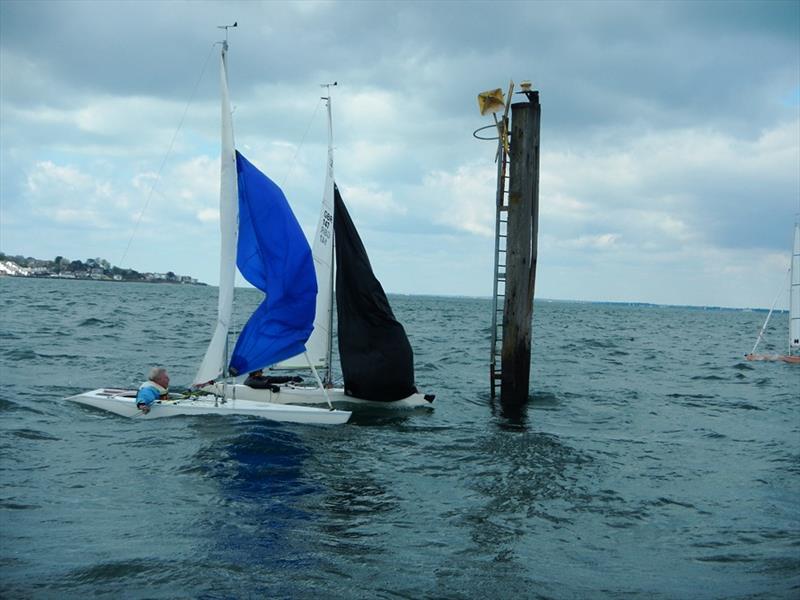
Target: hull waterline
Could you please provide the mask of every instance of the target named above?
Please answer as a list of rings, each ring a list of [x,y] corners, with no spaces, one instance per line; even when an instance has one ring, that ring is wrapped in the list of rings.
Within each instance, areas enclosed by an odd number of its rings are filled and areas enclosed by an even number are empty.
[[[318,424],[344,424],[349,420],[351,413],[347,411],[261,402],[256,402],[244,399],[228,399],[211,395],[203,395],[159,401],[152,405],[151,410],[146,414],[136,407],[135,391],[129,390],[99,388],[67,398],[67,400],[113,413],[122,416],[141,419],[152,419],[179,416],[216,415],[241,415],[261,418],[279,422]]]
[[[315,387],[297,386],[289,384],[274,385],[269,388],[253,388],[240,384],[225,384],[215,383],[203,388],[203,390],[229,399],[244,400],[266,403],[302,405],[324,405],[328,403],[321,389]],[[342,388],[331,388],[326,390],[332,404],[354,410],[356,407],[382,409],[413,409],[422,408],[433,409],[433,396],[428,396],[418,393],[413,394],[406,398],[394,401],[372,401],[347,396]]]

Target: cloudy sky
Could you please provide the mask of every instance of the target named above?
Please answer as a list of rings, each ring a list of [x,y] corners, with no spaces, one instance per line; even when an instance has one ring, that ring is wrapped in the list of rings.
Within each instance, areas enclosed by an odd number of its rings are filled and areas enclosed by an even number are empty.
[[[492,288],[495,168],[493,143],[474,139],[471,132],[492,121],[477,112],[477,93],[529,78],[541,93],[542,113],[538,298],[768,307],[786,278],[794,219],[800,210],[800,3],[793,1],[731,2],[58,2],[1,0],[0,9],[0,248],[3,252],[43,258],[105,258],[113,264],[145,271],[176,271],[216,285],[218,266],[219,41],[224,34],[215,26],[239,21],[230,34],[229,75],[237,148],[282,186],[309,238],[315,226],[324,177],[326,133],[320,83],[338,81],[333,104],[337,180],[379,276],[388,292],[488,296]]]

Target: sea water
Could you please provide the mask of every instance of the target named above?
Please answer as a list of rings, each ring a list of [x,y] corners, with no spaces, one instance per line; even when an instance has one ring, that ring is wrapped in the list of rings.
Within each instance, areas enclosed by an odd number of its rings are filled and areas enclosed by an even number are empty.
[[[488,362],[491,304],[488,299],[396,296],[389,298],[414,347],[418,388],[437,395],[434,411],[360,414],[344,427],[279,424],[243,417],[184,417],[145,421],[124,418],[64,401],[65,396],[103,386],[137,386],[152,364],[169,368],[174,392],[189,383],[204,352],[216,311],[215,287],[4,278],[0,282],[0,412],[0,596],[7,598],[147,597],[154,598],[800,598],[800,365],[744,362],[764,317],[762,312],[536,301],[530,403],[521,413],[510,413],[489,398]],[[787,314],[776,314],[764,350],[782,350],[787,332]],[[238,290],[237,321],[240,327],[260,298],[255,290]]]

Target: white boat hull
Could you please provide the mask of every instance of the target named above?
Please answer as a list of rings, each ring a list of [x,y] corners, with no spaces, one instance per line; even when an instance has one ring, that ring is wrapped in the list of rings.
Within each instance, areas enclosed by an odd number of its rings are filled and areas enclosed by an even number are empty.
[[[800,364],[800,355],[789,355],[767,354],[755,354],[751,353],[746,355],[745,356],[746,360],[751,361],[773,361],[775,362],[780,361],[792,364]]]
[[[289,384],[283,384],[272,386],[276,391],[269,388],[259,389],[240,384],[213,383],[203,388],[203,390],[235,401],[244,400],[263,403],[302,405],[326,405],[327,401],[321,389],[317,387],[300,386]],[[394,401],[375,401],[359,399],[346,395],[342,388],[331,388],[326,390],[332,404],[348,408],[359,407],[367,407],[379,409],[398,409],[433,408],[432,399],[428,400],[425,395],[418,393],[413,394],[406,398]]]
[[[281,404],[243,399],[227,399],[212,395],[203,395],[159,401],[153,404],[150,411],[146,414],[136,407],[135,390],[109,389],[102,388],[82,393],[68,398],[67,400],[108,411],[122,416],[143,419],[151,419],[178,416],[207,415],[246,415],[281,422],[317,424],[345,424],[349,419],[352,412],[293,405],[286,403]]]

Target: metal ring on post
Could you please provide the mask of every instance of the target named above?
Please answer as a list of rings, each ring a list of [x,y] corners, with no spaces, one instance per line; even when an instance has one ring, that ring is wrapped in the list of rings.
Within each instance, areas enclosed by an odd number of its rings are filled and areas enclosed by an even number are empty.
[[[473,137],[480,140],[486,140],[490,141],[499,139],[499,135],[492,137],[484,137],[477,135],[479,131],[480,132],[487,129],[497,129],[497,124],[492,124],[476,129],[473,133]]]

